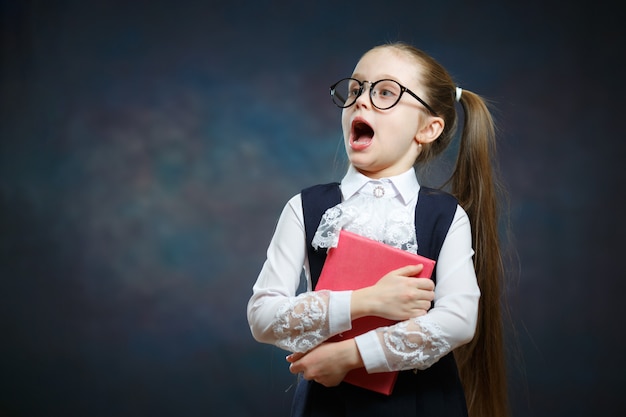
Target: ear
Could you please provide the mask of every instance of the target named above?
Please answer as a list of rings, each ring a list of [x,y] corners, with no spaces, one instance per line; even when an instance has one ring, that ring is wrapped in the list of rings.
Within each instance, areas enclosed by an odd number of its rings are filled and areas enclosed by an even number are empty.
[[[445,126],[444,120],[440,117],[433,116],[429,116],[425,121],[424,125],[420,128],[416,134],[415,139],[418,142],[423,144],[430,143],[436,140],[441,134]]]

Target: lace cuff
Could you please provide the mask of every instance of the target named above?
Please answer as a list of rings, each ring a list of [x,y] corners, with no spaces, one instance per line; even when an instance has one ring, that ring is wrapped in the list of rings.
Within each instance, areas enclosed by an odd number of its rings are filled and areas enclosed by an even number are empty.
[[[330,323],[328,311],[330,291],[316,291],[304,293],[289,299],[277,310],[271,325],[274,334],[277,339],[276,346],[291,352],[305,352],[313,348],[330,336]]]
[[[370,365],[372,369],[367,372],[396,371],[411,369],[427,369],[452,350],[451,346],[444,338],[443,332],[438,324],[434,322],[426,315],[421,317],[401,322],[389,327],[380,328],[375,331],[383,350],[387,363],[388,369],[382,369],[374,364]],[[366,358],[362,358],[366,364]]]

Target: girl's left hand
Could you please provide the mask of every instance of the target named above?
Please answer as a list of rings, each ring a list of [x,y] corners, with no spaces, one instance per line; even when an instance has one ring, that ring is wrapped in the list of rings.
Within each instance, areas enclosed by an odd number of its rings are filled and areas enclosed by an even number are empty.
[[[291,363],[289,368],[290,372],[294,374],[302,373],[305,380],[313,380],[327,387],[337,386],[343,380],[347,372],[353,369],[364,366],[354,339],[350,339],[344,341],[332,343],[324,343],[306,353],[294,353],[287,356],[286,360]]]

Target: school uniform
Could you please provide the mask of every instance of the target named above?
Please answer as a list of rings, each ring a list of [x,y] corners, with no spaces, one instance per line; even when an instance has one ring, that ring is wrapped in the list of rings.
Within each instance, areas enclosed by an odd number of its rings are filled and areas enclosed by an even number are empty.
[[[466,215],[454,198],[445,193],[419,186],[412,169],[398,177],[373,181],[351,168],[342,182],[308,188],[289,202],[282,214],[268,251],[268,258],[253,289],[253,295],[248,306],[248,317],[255,338],[295,352],[298,347],[293,340],[282,339],[273,324],[278,306],[284,305],[286,298],[293,302],[293,286],[278,271],[293,270],[303,259],[308,279],[308,290],[313,290],[324,262],[329,237],[336,234],[321,230],[325,227],[345,228],[378,240],[393,244],[438,261],[434,276],[436,284],[435,305],[424,318],[423,325],[433,324],[433,339],[440,342],[438,350],[421,352],[417,357],[408,351],[398,353],[381,342],[382,338],[374,331],[358,336],[355,340],[368,372],[401,370],[392,394],[388,396],[343,383],[336,387],[327,388],[313,381],[300,381],[294,396],[292,416],[312,417],[355,416],[467,416],[466,405],[452,350],[471,339],[475,329],[479,292],[473,270],[470,226]],[[307,341],[321,342],[330,335],[349,329],[349,292],[332,292],[328,301],[329,329],[313,334]],[[346,224],[338,223],[329,208],[339,208],[340,216],[349,218]],[[407,212],[413,233],[411,240],[404,237],[407,221]],[[294,247],[300,238],[307,244],[300,248]]]

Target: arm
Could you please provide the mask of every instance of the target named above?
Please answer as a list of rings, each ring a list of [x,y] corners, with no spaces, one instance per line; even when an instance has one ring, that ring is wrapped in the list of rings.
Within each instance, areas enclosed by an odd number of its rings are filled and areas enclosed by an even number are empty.
[[[404,319],[408,317],[417,317],[426,314],[434,295],[433,289],[434,285],[430,279],[411,278],[422,270],[422,265],[411,265],[392,271],[379,280],[374,286],[354,291],[351,298],[351,310],[353,319],[369,315],[385,316],[391,319]],[[293,374],[302,372],[305,379],[314,380],[326,386],[335,386],[343,380],[347,372],[353,369],[363,367],[364,363],[354,338],[334,343],[324,343],[306,353],[293,353],[286,358],[290,364],[290,370]]]
[[[351,328],[350,307],[350,292],[311,291],[309,275],[307,270],[307,292],[296,296],[306,258],[305,237],[301,200],[298,194],[288,202],[281,214],[267,252],[267,258],[253,288],[253,294],[249,301],[247,309],[248,321],[254,338],[260,342],[269,343],[293,352],[305,352],[318,345],[331,336]]]
[[[435,290],[434,307],[425,315],[400,322],[392,326],[375,330],[355,338],[363,363],[369,372],[378,372],[409,369],[424,369],[430,367],[442,357],[457,347],[469,342],[474,335],[477,319],[478,304],[480,293],[477,283],[472,261],[473,251],[471,245],[471,230],[468,218],[464,211],[458,206],[454,219],[442,248],[437,264],[437,284]]]

